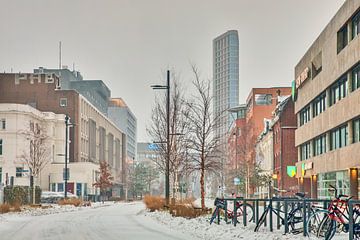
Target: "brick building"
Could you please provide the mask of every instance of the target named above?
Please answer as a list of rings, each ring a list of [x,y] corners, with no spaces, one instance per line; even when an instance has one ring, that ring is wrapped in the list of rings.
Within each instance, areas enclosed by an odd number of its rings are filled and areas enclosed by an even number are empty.
[[[273,135],[273,141],[274,167],[273,171],[275,178],[275,184],[279,189],[298,191],[298,182],[295,176],[289,176],[287,172],[287,167],[293,166],[294,167],[297,161],[297,149],[295,146],[295,131],[297,127],[296,115],[294,113],[294,103],[291,98],[292,97],[287,97],[280,102],[276,108],[274,112],[274,117],[272,120],[271,126]]]
[[[95,190],[92,186],[98,175],[98,165],[99,161],[104,160],[108,162],[114,177],[115,187],[115,195],[119,195],[125,183],[126,139],[125,135],[99,110],[84,97],[75,90],[61,90],[60,80],[55,74],[43,73],[30,73],[16,74],[2,73],[0,76],[0,103],[15,103],[29,105],[43,112],[50,111],[55,113],[68,115],[75,126],[69,129],[69,162],[87,183],[87,194],[96,194]],[[50,190],[59,190],[58,186],[62,181],[61,173],[63,165],[54,165],[52,176],[55,184]],[[73,185],[69,186],[70,192],[77,192],[76,185],[74,182]],[[71,176],[77,176],[74,172],[70,174],[70,183],[71,181]]]

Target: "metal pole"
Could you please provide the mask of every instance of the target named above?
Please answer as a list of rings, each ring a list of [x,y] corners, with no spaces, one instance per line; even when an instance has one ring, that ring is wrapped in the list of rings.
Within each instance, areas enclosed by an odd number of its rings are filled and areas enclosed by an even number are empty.
[[[70,116],[66,115],[65,120],[65,131],[66,129],[65,138],[65,161],[64,178],[64,184],[65,182],[64,191],[64,197],[66,200],[67,196],[67,166],[68,150],[68,127],[69,117]]]
[[[171,71],[167,70],[167,156],[166,163],[165,186],[166,189],[165,190],[166,204],[169,205],[170,195],[170,189],[169,177],[170,171],[169,167],[170,159],[170,72]]]

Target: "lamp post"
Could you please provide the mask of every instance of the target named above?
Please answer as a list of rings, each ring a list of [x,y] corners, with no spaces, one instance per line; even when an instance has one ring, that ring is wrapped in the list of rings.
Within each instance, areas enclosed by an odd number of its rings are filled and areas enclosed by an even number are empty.
[[[169,170],[170,154],[170,72],[171,71],[167,70],[167,85],[151,85],[152,89],[157,90],[167,90],[166,97],[167,95],[167,101],[166,105],[167,109],[166,113],[167,115],[167,142],[166,140],[167,146],[166,161],[165,180],[165,194],[166,202],[167,206],[169,204],[170,194],[170,187],[169,174],[170,168]]]
[[[69,127],[75,126],[75,124],[71,124],[70,122],[70,118],[67,114],[65,117],[65,155],[64,153],[65,159],[65,167],[63,175],[64,175],[63,178],[65,186],[64,187],[64,197],[66,200],[67,196],[67,183],[69,176],[67,162],[68,164],[68,146],[69,142],[68,135],[68,131]]]

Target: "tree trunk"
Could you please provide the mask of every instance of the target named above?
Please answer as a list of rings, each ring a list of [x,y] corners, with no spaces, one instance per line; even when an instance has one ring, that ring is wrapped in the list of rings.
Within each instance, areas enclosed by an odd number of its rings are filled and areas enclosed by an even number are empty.
[[[204,182],[204,178],[205,170],[203,166],[203,165],[202,163],[201,172],[200,180],[201,190],[201,207],[204,211],[205,207],[205,195]]]

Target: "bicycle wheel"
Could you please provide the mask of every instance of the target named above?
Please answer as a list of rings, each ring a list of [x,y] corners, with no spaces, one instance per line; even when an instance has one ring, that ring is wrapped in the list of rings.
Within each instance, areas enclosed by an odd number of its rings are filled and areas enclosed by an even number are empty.
[[[317,237],[318,231],[321,223],[324,218],[328,215],[328,211],[326,210],[319,210],[321,209],[317,210],[311,214],[306,223],[306,234],[309,238],[313,238]]]
[[[336,225],[337,227],[336,221],[331,219],[329,213],[321,222],[318,230],[317,237],[322,239],[329,240],[335,235],[336,229]]]
[[[242,223],[243,222],[244,208],[246,205],[246,218],[247,222],[250,222],[254,220],[254,211],[253,207],[249,204],[245,203],[247,204],[240,204],[238,209],[237,210],[237,221],[238,223]]]
[[[265,212],[262,214],[254,230],[254,232],[257,232],[262,224],[265,222],[267,214],[269,210],[269,208],[266,208]]]
[[[288,225],[290,228],[290,232],[294,234],[298,234],[302,232],[303,232],[303,209],[301,208],[296,208],[289,213],[288,220]]]

